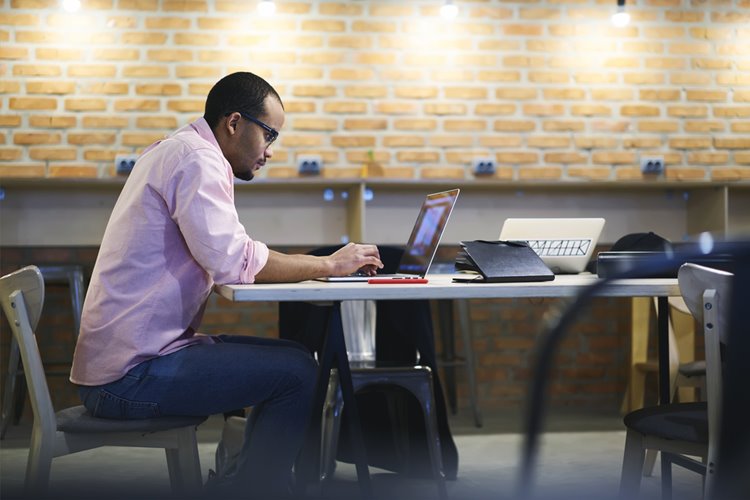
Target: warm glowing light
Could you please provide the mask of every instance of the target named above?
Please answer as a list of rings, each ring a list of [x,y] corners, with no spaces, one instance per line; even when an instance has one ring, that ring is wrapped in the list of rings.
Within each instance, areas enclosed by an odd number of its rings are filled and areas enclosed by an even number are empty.
[[[258,12],[263,16],[270,16],[274,14],[276,9],[276,6],[273,0],[262,0],[258,5]]]
[[[80,10],[81,4],[80,0],[62,0],[62,6],[65,11],[70,13],[74,13]]]
[[[458,8],[451,0],[447,0],[445,4],[441,7],[440,12],[441,16],[445,19],[453,19],[457,17],[458,12]]]
[[[630,21],[630,14],[623,11],[619,11],[611,16],[611,21],[614,26],[619,28],[624,27],[628,25]]]

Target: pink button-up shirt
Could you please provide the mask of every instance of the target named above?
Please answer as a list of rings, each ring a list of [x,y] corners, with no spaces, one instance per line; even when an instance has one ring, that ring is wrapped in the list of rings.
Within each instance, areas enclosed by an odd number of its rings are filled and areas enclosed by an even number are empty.
[[[214,284],[251,283],[268,259],[267,245],[250,239],[240,221],[234,204],[233,173],[206,121],[201,118],[144,150],[125,184],[107,225],[84,304],[81,327],[69,380],[79,385],[101,385],[118,379],[140,362],[171,353],[194,343],[212,341],[208,336],[196,335],[207,300]]]

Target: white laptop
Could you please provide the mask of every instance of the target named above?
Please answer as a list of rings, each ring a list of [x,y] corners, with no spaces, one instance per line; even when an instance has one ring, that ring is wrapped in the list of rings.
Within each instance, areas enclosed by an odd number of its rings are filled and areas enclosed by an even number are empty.
[[[429,194],[423,203],[401,259],[396,274],[379,274],[375,276],[354,275],[325,277],[319,279],[323,281],[336,282],[367,281],[372,278],[387,279],[423,278],[427,273],[434,258],[445,228],[454,207],[460,190],[454,189],[449,191]]]
[[[542,259],[547,266],[556,274],[570,274],[583,272],[591,258],[605,223],[605,219],[601,218],[508,218],[504,223],[499,236],[500,240],[515,240],[526,241],[529,245]]]

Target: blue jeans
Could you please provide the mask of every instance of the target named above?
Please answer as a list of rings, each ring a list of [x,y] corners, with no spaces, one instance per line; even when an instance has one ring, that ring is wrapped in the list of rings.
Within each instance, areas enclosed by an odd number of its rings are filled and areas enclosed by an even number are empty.
[[[79,392],[84,405],[94,416],[106,418],[141,419],[161,416],[212,415],[251,406],[253,410],[246,426],[245,435],[236,481],[255,492],[278,492],[286,489],[294,461],[302,445],[310,416],[311,406],[317,378],[317,363],[301,344],[286,340],[224,335],[216,337],[221,342],[191,346],[168,355],[148,360],[134,367],[122,379],[100,386],[80,386]]]

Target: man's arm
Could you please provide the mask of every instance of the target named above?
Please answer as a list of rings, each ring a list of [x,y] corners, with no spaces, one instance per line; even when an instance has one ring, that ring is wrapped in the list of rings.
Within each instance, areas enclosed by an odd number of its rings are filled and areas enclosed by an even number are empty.
[[[373,245],[366,245],[350,243],[329,256],[322,257],[307,255],[289,255],[270,250],[267,263],[255,277],[255,283],[266,283],[295,282],[327,276],[341,276],[353,273],[361,269],[366,273],[374,275],[377,269],[383,268],[377,247]]]

